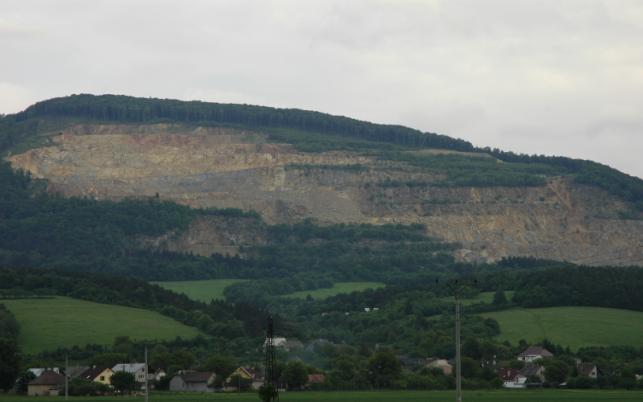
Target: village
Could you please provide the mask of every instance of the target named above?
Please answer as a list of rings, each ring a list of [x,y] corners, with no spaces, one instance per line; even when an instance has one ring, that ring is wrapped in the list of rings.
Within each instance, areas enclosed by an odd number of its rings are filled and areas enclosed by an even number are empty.
[[[101,366],[81,366],[28,368],[31,379],[26,385],[27,396],[56,396],[69,394],[72,388],[76,395],[98,395],[139,394],[149,390],[179,392],[256,392],[266,381],[262,364],[242,365],[225,375],[211,371],[201,371],[185,368],[168,373],[167,368],[150,366],[140,362],[119,363],[111,367]],[[510,361],[484,361],[479,364],[491,366],[503,388],[512,389],[542,388],[547,381],[553,379],[556,375],[547,375],[544,362],[554,357],[553,353],[541,346],[529,346]],[[404,356],[395,356],[402,371],[413,372],[429,371],[438,375],[453,379],[455,363],[453,359],[439,358],[419,358]],[[289,384],[282,378],[278,383],[279,390],[328,390],[326,373],[320,372],[314,373],[304,373],[302,379],[296,384]],[[602,373],[595,363],[576,360],[575,375],[576,381],[596,381]],[[274,343],[276,348],[294,348],[303,347],[300,341],[276,337]],[[556,386],[564,388],[567,384],[562,382]],[[643,376],[637,375],[639,381]]]

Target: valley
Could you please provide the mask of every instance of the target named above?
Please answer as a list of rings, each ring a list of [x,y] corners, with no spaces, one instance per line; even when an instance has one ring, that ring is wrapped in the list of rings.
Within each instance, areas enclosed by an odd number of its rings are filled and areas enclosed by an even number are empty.
[[[327,378],[321,389],[358,391],[374,389],[435,390],[434,397],[453,386],[453,376],[430,364],[449,361],[454,354],[453,284],[463,293],[462,333],[466,388],[499,388],[503,383],[500,370],[517,366],[517,356],[530,346],[547,348],[554,356],[542,364],[563,367],[573,389],[587,384],[578,374],[577,361],[598,364],[606,379],[589,384],[606,389],[638,387],[636,376],[643,360],[640,338],[643,306],[643,181],[592,161],[519,154],[478,147],[458,139],[398,126],[381,125],[307,111],[113,96],[78,95],[39,103],[20,113],[0,118],[0,277],[0,340],[21,359],[20,368],[42,364],[59,365],[66,355],[79,362],[140,362],[147,347],[154,366],[177,375],[184,370],[218,371],[219,388],[235,369],[261,366],[267,316],[273,316],[279,342],[280,370]],[[483,400],[501,400],[514,394],[489,392],[476,395]],[[392,365],[379,375],[372,375],[383,363]],[[551,397],[573,399],[577,394],[569,393]],[[541,378],[540,383],[554,385],[556,380]],[[337,393],[338,400],[355,394]]]

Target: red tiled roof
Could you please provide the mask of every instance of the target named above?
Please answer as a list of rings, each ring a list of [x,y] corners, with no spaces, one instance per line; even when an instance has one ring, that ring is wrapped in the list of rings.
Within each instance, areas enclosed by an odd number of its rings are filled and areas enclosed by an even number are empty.
[[[504,381],[508,381],[512,380],[519,374],[519,370],[510,368],[501,368],[498,373],[500,378]]]
[[[312,374],[308,375],[308,383],[312,383],[310,384],[317,383],[324,383],[325,381],[325,375],[323,374]]]

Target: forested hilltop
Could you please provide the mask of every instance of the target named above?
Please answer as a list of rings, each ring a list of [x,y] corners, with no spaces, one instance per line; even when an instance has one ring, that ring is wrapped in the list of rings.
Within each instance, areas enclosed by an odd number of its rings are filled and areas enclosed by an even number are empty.
[[[643,180],[594,162],[560,157],[516,154],[495,149],[475,147],[467,141],[429,132],[424,132],[403,126],[375,124],[346,117],[296,109],[281,109],[261,106],[184,101],[111,95],[94,95],[82,94],[52,99],[34,104],[22,112],[4,117],[0,122],[0,148],[5,150],[30,141],[29,137],[78,122],[156,123],[163,122],[178,122],[196,125],[224,125],[268,130],[273,140],[289,142],[306,151],[316,151],[336,149],[362,150],[388,150],[387,158],[401,158],[409,163],[432,164],[436,158],[427,160],[417,156],[399,155],[394,151],[429,148],[488,154],[502,161],[517,164],[526,164],[533,167],[528,169],[517,165],[499,175],[488,172],[484,175],[454,182],[455,185],[544,185],[542,177],[550,175],[570,175],[579,183],[596,186],[612,193],[633,204],[636,210],[643,211]],[[511,172],[516,169],[528,170],[517,176]],[[479,166],[470,167],[479,171]],[[47,121],[53,118],[58,121]]]

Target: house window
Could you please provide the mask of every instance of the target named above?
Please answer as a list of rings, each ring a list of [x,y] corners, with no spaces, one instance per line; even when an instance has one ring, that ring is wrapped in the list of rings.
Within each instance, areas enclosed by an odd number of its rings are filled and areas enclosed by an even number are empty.
[[[105,376],[100,376],[100,381],[105,381]]]

